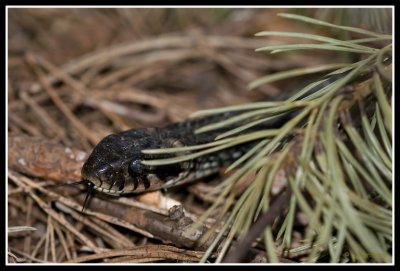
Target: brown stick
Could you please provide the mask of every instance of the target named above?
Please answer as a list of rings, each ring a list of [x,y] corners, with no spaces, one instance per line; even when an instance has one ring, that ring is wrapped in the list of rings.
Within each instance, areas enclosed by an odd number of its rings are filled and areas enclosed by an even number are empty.
[[[29,175],[61,182],[65,182],[67,180],[72,180],[79,181],[81,178],[80,171],[87,154],[80,150],[63,146],[62,145],[48,140],[49,139],[24,136],[9,136],[8,141],[8,164],[9,168]]]
[[[290,201],[290,190],[287,190],[279,195],[277,199],[273,202],[271,206],[265,213],[261,215],[250,229],[247,235],[236,247],[232,247],[230,251],[224,259],[223,262],[226,263],[240,262],[246,255],[248,250],[255,239],[260,236],[267,226],[272,224],[277,217],[285,210],[288,205]]]

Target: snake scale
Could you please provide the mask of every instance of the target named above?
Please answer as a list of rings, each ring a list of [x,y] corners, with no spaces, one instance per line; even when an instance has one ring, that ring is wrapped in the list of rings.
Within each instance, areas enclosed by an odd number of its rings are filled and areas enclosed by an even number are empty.
[[[148,166],[141,163],[141,161],[171,157],[175,154],[151,155],[141,153],[145,149],[153,149],[188,146],[212,142],[223,130],[218,130],[205,133],[195,134],[195,130],[206,125],[231,117],[234,113],[222,113],[201,118],[187,120],[182,122],[173,123],[161,128],[135,128],[115,134],[108,135],[97,144],[83,166],[81,171],[83,180],[89,183],[91,188],[104,193],[117,195],[128,193],[137,193],[171,187],[196,180],[217,173],[222,166],[232,163],[258,142],[253,141],[215,152],[188,161],[162,166]],[[281,126],[297,112],[292,111],[251,128],[253,130],[271,128],[277,128]],[[346,75],[350,71],[346,71],[328,77],[301,96],[297,100],[303,99]]]

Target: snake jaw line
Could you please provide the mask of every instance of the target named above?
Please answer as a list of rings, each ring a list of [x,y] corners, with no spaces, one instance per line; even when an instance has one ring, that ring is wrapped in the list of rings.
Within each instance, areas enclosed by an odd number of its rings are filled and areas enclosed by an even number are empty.
[[[94,189],[97,191],[108,194],[113,195],[119,196],[119,195],[123,193],[123,191],[121,190],[106,189],[102,187],[97,187],[99,186],[94,185],[93,188]]]

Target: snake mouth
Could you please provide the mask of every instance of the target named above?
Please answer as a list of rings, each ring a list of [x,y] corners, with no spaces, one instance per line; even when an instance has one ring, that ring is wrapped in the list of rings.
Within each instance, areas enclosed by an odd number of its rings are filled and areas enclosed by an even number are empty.
[[[107,189],[103,187],[98,187],[100,186],[93,185],[93,189],[100,192],[112,195],[118,196],[124,193],[124,191],[122,190]]]
[[[97,178],[92,176],[88,176],[84,174],[82,174],[82,176],[83,180],[87,182],[92,188],[93,189],[102,193],[118,196],[124,193],[126,193],[127,192],[123,190],[109,189],[102,186],[104,186],[104,182]]]
[[[104,187],[105,181],[103,181],[96,176],[95,176],[92,174],[88,174],[86,169],[85,166],[84,166],[81,173],[82,179],[88,183],[92,188],[94,190],[104,193],[117,196],[125,192],[123,190],[109,189]]]

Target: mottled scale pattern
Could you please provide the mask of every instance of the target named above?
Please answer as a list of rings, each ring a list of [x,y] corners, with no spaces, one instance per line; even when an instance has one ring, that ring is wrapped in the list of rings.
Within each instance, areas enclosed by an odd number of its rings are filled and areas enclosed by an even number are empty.
[[[195,130],[206,125],[228,118],[239,113],[224,113],[171,124],[161,128],[138,128],[107,136],[96,145],[82,168],[82,178],[90,183],[94,189],[111,194],[136,193],[170,187],[199,179],[218,172],[220,167],[232,163],[258,142],[253,141],[205,155],[189,161],[162,166],[145,166],[140,161],[172,157],[176,154],[150,155],[144,155],[141,150],[148,149],[154,149],[196,145],[211,142],[222,132],[235,127],[230,127],[206,133],[194,134]],[[255,130],[280,127],[298,111],[294,110],[271,120],[251,128],[250,130]],[[319,84],[311,89],[299,98],[303,98],[321,89],[330,83],[346,75],[349,71],[329,77],[326,81]],[[236,125],[247,123],[252,120],[246,120]]]
[[[227,118],[230,114],[220,114],[222,115],[191,120],[184,122],[172,124],[163,128],[141,128],[128,130],[120,133],[107,136],[95,147],[82,169],[82,178],[93,184],[96,190],[111,194],[136,193],[174,186],[202,178],[217,173],[221,167],[230,163],[240,157],[247,150],[256,143],[252,142],[237,146],[179,163],[162,166],[146,166],[141,163],[144,159],[148,160],[174,157],[176,154],[146,155],[140,152],[145,149],[152,149],[189,146],[210,142],[222,131],[200,134],[194,134],[194,130],[222,118]]]

